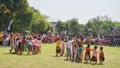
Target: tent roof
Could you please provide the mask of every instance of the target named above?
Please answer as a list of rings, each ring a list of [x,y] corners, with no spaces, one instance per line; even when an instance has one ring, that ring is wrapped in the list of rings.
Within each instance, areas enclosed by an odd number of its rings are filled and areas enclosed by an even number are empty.
[[[109,36],[116,37],[120,37],[120,28],[119,28],[112,30],[112,31],[105,34],[105,36]]]

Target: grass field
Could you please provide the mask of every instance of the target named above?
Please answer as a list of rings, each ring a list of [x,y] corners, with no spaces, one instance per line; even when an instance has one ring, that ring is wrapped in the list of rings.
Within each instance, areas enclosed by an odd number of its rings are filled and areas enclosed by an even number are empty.
[[[24,55],[21,55],[9,54],[9,49],[11,48],[7,47],[0,47],[0,68],[120,68],[120,47],[110,47],[106,46],[104,47],[105,59],[104,65],[94,65],[90,64],[78,63],[70,61],[65,61],[66,58],[64,57],[55,57],[55,44],[43,44],[42,47],[42,53],[37,55],[31,55],[27,56],[25,52]]]

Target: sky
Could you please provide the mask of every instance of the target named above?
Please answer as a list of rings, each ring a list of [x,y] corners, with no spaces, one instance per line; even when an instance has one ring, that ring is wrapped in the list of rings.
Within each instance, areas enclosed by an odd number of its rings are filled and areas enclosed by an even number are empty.
[[[120,0],[28,0],[30,6],[36,8],[34,9],[38,9],[40,12],[40,13],[44,14],[48,16],[50,21],[55,22],[59,20],[64,21],[70,20],[70,19],[74,18],[78,18],[78,20],[80,24],[84,24],[88,22],[88,20],[99,15],[102,16],[106,16],[106,15],[110,17],[113,21],[120,21]]]

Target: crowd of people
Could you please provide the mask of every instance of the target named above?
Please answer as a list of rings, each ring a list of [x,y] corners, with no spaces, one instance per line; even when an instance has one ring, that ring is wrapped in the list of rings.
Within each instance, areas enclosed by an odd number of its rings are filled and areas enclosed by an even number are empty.
[[[93,38],[88,36],[84,36],[83,38],[82,36],[84,43],[85,41],[85,44],[99,45],[103,45],[114,46],[118,46],[119,48],[120,44],[120,38],[116,39],[118,38],[106,38],[102,37],[98,38],[99,37]],[[68,40],[68,36],[66,35],[51,34],[43,34],[37,33],[36,35],[40,38],[43,43],[52,43],[56,42],[57,39],[59,38],[60,39],[64,39],[62,40],[67,41]],[[0,32],[0,45],[4,46],[8,46],[10,44],[10,40],[11,34],[13,32]],[[25,38],[25,36],[29,34],[14,32],[13,34],[17,35],[15,34],[19,35],[17,34],[24,36]],[[31,33],[28,35],[32,35],[32,36],[36,33]],[[71,37],[70,35],[69,37]]]
[[[24,51],[27,51],[28,56],[30,53],[31,52],[33,54],[41,53],[41,43],[55,43],[59,37],[59,39],[64,39],[65,36],[63,35],[58,35],[48,34],[50,35],[37,33],[36,34],[34,33],[27,33],[29,34],[25,33],[13,32],[0,32],[0,46],[6,47],[9,46],[11,47],[10,51],[9,49],[10,53],[13,53],[22,55]]]
[[[36,35],[36,36],[40,38],[43,43],[54,43],[58,37],[59,38],[61,39],[65,36],[60,35],[60,36],[49,34],[49,35],[37,33],[38,34],[32,33],[28,33],[30,34],[16,32],[12,33],[14,32],[0,32],[0,45],[5,47],[6,46],[10,45],[10,38],[12,35],[13,33],[14,36],[18,36],[18,35],[25,38],[25,37],[29,35],[30,36],[32,37]]]
[[[99,59],[100,64],[103,64],[103,62],[105,59],[103,50],[103,46],[105,45],[116,46],[120,46],[120,42],[118,39],[117,41],[112,39],[105,39],[104,37],[100,38],[83,37],[82,36],[76,37],[69,36],[63,35],[46,34],[42,34],[38,33],[37,34],[33,33],[25,34],[26,33],[12,32],[0,32],[0,45],[4,47],[8,46],[9,44],[11,48],[10,51],[9,49],[10,53],[14,53],[17,54],[22,55],[24,51],[27,51],[27,55],[30,55],[30,53],[34,54],[38,54],[41,53],[41,43],[56,43],[56,56],[64,56],[64,55],[66,56],[66,60],[71,60],[75,62],[82,62],[89,63],[94,62],[96,65]],[[94,45],[94,48],[93,49],[89,46]],[[87,44],[87,47],[84,47],[83,44]],[[100,47],[98,51],[98,47],[97,45],[101,45],[99,47]],[[92,56],[91,54],[92,51]]]
[[[68,42],[65,43],[63,40],[58,40],[56,43],[56,56],[61,56],[65,55],[66,56],[66,60],[71,60],[75,62],[84,62],[85,60],[85,63],[91,62],[90,63],[94,62],[96,65],[99,59],[100,64],[103,64],[103,62],[105,59],[103,50],[103,46],[102,48],[101,46],[99,51],[97,50],[98,46],[95,45],[93,49],[91,47],[90,49],[90,44],[88,44],[86,48],[84,46],[83,48],[83,43],[84,43],[82,38],[77,38],[79,39],[75,38],[72,38],[74,39],[69,38]],[[91,55],[91,50],[93,52],[92,54],[92,58]],[[66,49],[66,53],[64,55],[64,53]]]
[[[1,45],[4,47],[8,46],[9,44],[11,48],[10,51],[9,49],[10,53],[13,53],[22,55],[24,51],[27,51],[28,56],[30,53],[31,52],[33,54],[41,53],[41,41],[42,43],[41,39],[38,34],[25,34],[27,35],[20,33],[11,33],[13,32],[9,33],[7,33],[7,32],[3,35],[0,36],[4,38],[1,39],[4,39],[0,42],[0,46]]]

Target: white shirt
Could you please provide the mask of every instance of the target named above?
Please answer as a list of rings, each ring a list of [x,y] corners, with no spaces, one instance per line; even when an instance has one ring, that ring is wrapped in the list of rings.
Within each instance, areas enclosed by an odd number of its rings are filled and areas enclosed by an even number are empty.
[[[72,40],[68,41],[67,49],[68,48],[72,48],[72,42],[74,42],[74,40]]]

